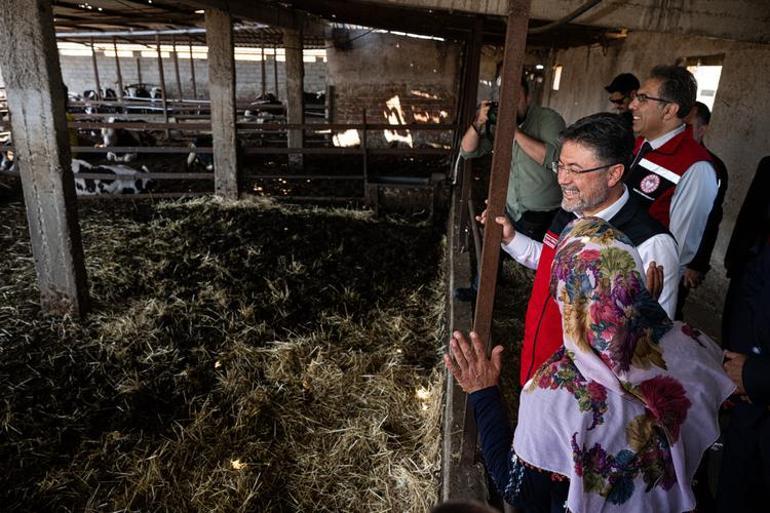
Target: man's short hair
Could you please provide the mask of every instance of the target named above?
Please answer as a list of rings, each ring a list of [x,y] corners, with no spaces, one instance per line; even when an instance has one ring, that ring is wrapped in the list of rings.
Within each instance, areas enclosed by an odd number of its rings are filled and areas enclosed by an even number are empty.
[[[640,83],[636,76],[630,73],[623,73],[616,76],[609,85],[605,86],[605,90],[609,93],[618,92],[626,96],[632,91],[638,90],[640,86]]]
[[[680,66],[660,65],[654,67],[650,74],[650,78],[659,80],[661,83],[659,94],[662,98],[678,105],[679,107],[677,117],[684,119],[689,113],[696,101],[697,91],[697,82],[693,75],[685,68]]]
[[[694,117],[698,119],[702,125],[706,125],[710,124],[711,112],[708,106],[701,102],[696,102],[693,108],[694,112]]]
[[[568,141],[586,146],[592,149],[597,159],[607,165],[622,163],[627,169],[633,157],[635,138],[628,124],[623,117],[613,113],[596,113],[582,118],[564,129],[560,134],[562,142]]]

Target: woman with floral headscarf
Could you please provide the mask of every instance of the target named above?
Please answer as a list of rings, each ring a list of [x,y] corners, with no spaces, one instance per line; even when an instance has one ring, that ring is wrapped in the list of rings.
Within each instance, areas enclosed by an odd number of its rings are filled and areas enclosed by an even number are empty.
[[[562,313],[563,346],[540,367],[521,393],[517,430],[512,437],[497,388],[502,348],[496,346],[488,360],[481,342],[472,332],[470,345],[459,331],[450,340],[452,357],[445,356],[446,365],[470,397],[474,407],[487,469],[506,500],[527,512],[569,511],[574,512],[685,512],[696,507],[691,482],[703,453],[718,437],[717,410],[735,387],[721,368],[722,352],[711,340],[683,323],[673,323],[645,288],[640,259],[628,238],[598,218],[583,218],[568,225],[560,239],[551,272],[551,291]]]

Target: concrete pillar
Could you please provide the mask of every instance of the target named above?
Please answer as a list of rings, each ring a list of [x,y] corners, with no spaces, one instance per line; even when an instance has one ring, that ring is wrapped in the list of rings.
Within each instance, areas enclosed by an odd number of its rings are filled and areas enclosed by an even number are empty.
[[[302,31],[284,29],[283,36],[286,57],[287,107],[287,123],[292,124],[304,124],[304,90],[303,86],[304,78],[303,45]],[[302,148],[304,143],[304,135],[302,129],[289,129],[288,134],[288,148]],[[289,154],[289,167],[295,169],[302,168],[303,162],[303,154]]]
[[[82,315],[86,312],[88,303],[86,271],[80,233],[65,113],[65,97],[54,30],[51,0],[3,0],[0,4],[0,66],[3,70],[10,113],[15,157],[21,176],[34,259],[43,310],[50,313]]]
[[[213,155],[215,179],[215,193],[226,198],[237,199],[239,192],[237,149],[234,47],[233,36],[233,21],[229,14],[221,10],[209,9],[205,13],[206,35],[208,50],[209,82],[213,144]]]

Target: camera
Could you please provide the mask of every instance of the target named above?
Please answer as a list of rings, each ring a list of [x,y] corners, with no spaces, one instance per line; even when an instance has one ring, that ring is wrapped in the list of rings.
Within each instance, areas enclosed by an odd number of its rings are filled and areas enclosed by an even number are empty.
[[[487,118],[488,116],[488,124],[496,124],[497,115],[498,111],[498,102],[492,101],[488,102],[489,108]]]

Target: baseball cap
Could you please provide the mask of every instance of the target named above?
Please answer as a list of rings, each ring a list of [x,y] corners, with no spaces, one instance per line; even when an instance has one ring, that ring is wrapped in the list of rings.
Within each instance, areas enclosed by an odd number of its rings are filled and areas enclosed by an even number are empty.
[[[623,93],[627,93],[630,91],[639,89],[640,83],[638,79],[631,73],[623,73],[616,76],[609,85],[604,88],[609,93],[618,92]]]

